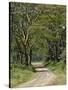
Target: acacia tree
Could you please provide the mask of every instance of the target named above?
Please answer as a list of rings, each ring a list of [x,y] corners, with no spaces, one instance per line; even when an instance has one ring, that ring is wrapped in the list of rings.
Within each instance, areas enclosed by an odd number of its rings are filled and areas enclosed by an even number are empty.
[[[19,48],[20,51],[23,47],[24,52],[23,50],[23,52],[25,56],[25,64],[28,65],[28,61],[31,66],[32,52],[32,47],[29,42],[30,36],[28,29],[30,25],[31,26],[34,21],[37,17],[37,16],[39,13],[38,12],[40,11],[37,11],[36,5],[27,4],[26,6],[26,4],[18,3],[11,3],[10,7],[11,9],[11,15],[10,15],[12,20],[12,18],[14,19],[10,22],[13,22],[11,24],[13,28],[12,28],[14,31],[15,38],[17,38],[16,41],[17,44],[20,44],[21,42],[20,48],[21,46],[21,49]],[[27,60],[30,58],[30,61]],[[12,29],[11,31],[13,32]],[[21,50],[20,52],[22,52]]]
[[[65,45],[65,27],[64,29],[65,25],[65,7],[63,6],[49,5],[45,5],[29,4],[15,3],[11,3],[10,6],[11,13],[10,14],[10,23],[11,21],[10,25],[11,29],[10,27],[11,44],[11,49],[12,51],[16,51],[16,56],[17,54],[16,58],[18,55],[17,61],[19,58],[22,64],[23,58],[24,57],[25,57],[25,61],[24,59],[26,65],[28,66],[28,64],[31,65],[32,57],[32,52],[36,55],[42,56],[42,55],[47,57],[48,59],[49,60],[56,61],[58,60],[59,62],[59,57],[63,50],[61,49],[64,49]],[[60,13],[61,11],[61,15]]]

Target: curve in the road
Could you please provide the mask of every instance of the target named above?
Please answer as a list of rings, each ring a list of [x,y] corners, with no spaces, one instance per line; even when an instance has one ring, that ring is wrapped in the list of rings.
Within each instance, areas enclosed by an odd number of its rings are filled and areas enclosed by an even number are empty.
[[[50,71],[46,68],[42,67],[43,68],[37,68],[39,67],[36,68],[37,72],[34,78],[32,79],[34,80],[29,81],[18,86],[16,86],[17,88],[30,87],[38,87],[42,86],[53,85],[54,80],[55,82],[56,75],[55,75]]]

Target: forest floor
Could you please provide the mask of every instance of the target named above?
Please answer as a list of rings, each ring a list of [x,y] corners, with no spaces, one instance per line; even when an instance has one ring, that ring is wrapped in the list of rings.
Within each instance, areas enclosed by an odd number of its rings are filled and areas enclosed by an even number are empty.
[[[32,80],[29,81],[25,83],[21,84],[15,87],[17,88],[30,87],[40,87],[49,85],[53,85],[54,82],[56,78],[56,75],[51,71],[47,68],[43,67],[42,63],[41,65],[36,64],[38,65],[35,65],[36,71],[37,71]]]

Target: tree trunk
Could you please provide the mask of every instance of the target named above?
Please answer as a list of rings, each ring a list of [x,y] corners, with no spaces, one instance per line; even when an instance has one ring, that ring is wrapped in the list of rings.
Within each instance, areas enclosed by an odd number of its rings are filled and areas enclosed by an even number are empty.
[[[22,61],[23,55],[21,52],[21,64],[23,64],[23,59]]]
[[[24,50],[25,48],[25,65],[28,66],[28,56],[26,46],[25,46]]]
[[[32,49],[30,49],[30,59],[29,64],[31,67],[32,55]]]
[[[58,58],[59,56],[59,50],[60,52],[59,46],[59,42],[56,42],[56,47],[55,45],[56,49],[55,52],[56,50],[56,59],[59,63],[60,59]]]

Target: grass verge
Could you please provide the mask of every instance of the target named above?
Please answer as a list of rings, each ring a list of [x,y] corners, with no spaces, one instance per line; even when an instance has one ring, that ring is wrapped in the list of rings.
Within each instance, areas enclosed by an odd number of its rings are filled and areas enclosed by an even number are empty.
[[[10,76],[10,80],[11,84],[10,82],[11,85],[9,86],[13,87],[16,86],[21,83],[27,82],[27,81],[32,79],[33,76],[35,71],[34,67],[30,66],[32,67],[27,67],[23,65],[19,64],[14,64],[12,65],[11,66],[11,70],[10,68],[11,71]]]
[[[57,63],[51,62],[50,63],[45,65],[46,66],[52,71],[54,72],[57,77],[56,78],[53,84],[54,85],[65,85],[66,83],[66,66],[63,61],[59,61],[61,62],[55,62]]]

